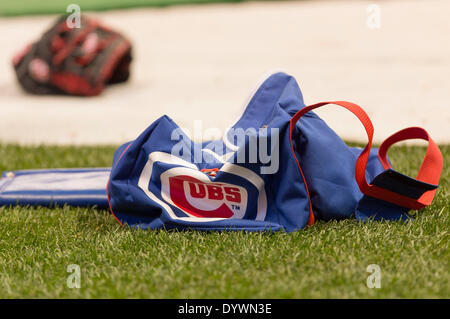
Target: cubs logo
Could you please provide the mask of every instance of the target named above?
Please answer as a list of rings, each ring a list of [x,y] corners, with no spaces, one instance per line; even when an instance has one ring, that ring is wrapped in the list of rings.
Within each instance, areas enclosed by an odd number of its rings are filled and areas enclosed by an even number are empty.
[[[169,186],[161,187],[164,192],[170,191],[168,193],[164,193],[163,197],[165,197],[177,207],[190,215],[197,217],[242,218],[247,208],[247,192],[245,188],[239,186],[223,183],[215,183],[204,179],[200,180],[190,175],[178,175],[167,177],[173,173],[170,170],[161,176],[161,180],[163,184],[169,183]]]
[[[157,203],[174,219],[196,222],[204,222],[230,218],[243,219],[248,207],[248,190],[241,186],[219,181],[211,181],[207,174],[199,170],[197,166],[178,157],[164,152],[154,152],[149,155],[148,160],[142,171],[138,181],[138,185],[150,199]],[[230,174],[244,179],[257,190],[257,208],[255,220],[264,220],[267,208],[267,201],[263,179],[247,168],[227,162],[220,168],[220,172]],[[168,164],[175,165],[159,174],[154,173],[154,167],[156,163],[166,164],[158,167],[158,171]],[[173,207],[176,207],[187,215],[187,217],[179,216],[174,212]],[[154,192],[149,189],[159,186],[158,179],[160,183],[160,192]],[[156,181],[153,185],[151,180]]]

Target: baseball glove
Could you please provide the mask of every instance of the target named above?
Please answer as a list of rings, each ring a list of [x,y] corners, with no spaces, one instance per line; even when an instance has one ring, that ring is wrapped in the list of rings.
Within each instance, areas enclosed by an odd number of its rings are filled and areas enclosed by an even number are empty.
[[[67,15],[64,15],[36,42],[29,45],[12,59],[19,83],[28,92],[36,94],[63,94],[85,96],[91,96],[100,94],[106,85],[125,81],[129,78],[131,58],[131,43],[122,35],[100,24],[96,20],[81,16],[80,28],[72,28],[66,23]]]

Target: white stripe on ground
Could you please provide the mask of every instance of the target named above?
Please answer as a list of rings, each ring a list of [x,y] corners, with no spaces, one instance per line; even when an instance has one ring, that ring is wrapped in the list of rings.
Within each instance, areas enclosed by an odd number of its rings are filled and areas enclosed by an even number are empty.
[[[229,4],[145,9],[96,13],[105,23],[124,32],[134,43],[135,56],[132,79],[129,83],[108,89],[102,96],[94,98],[38,97],[24,94],[17,85],[10,61],[13,54],[28,42],[35,39],[53,22],[54,16],[7,18],[0,19],[0,141],[26,143],[88,144],[111,143],[117,144],[134,138],[150,123],[163,114],[170,115],[180,126],[193,130],[194,120],[203,119],[203,128],[218,127],[223,131],[232,124],[241,105],[257,80],[271,69],[281,69],[296,76],[308,104],[324,100],[348,100],[359,104],[370,114],[375,127],[375,140],[379,141],[396,131],[408,126],[424,126],[437,142],[449,142],[450,108],[448,98],[450,90],[450,26],[449,22],[450,0],[375,2],[381,7],[381,29],[371,30],[366,26],[367,8],[374,1],[314,1]],[[335,107],[317,112],[344,138],[365,141],[364,130],[350,114]]]

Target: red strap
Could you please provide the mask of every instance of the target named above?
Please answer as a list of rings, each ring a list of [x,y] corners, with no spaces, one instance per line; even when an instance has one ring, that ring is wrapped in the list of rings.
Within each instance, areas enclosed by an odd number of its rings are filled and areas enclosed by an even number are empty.
[[[435,185],[438,185],[443,165],[443,157],[438,147],[424,128],[416,127],[410,127],[395,133],[385,140],[380,146],[378,154],[379,159],[385,169],[391,168],[391,166],[387,160],[387,152],[390,146],[400,141],[411,139],[422,139],[428,141],[428,147],[423,161],[416,178],[419,181]],[[422,207],[430,205],[437,190],[432,190],[427,192],[426,192],[417,200],[417,204],[422,205]]]
[[[363,169],[355,173],[361,177],[356,181],[361,180],[367,185],[365,178],[365,169],[369,155],[369,151],[371,147],[373,134],[373,126],[367,114],[357,105],[349,102],[341,101],[335,101],[333,102],[325,102],[319,103],[305,107],[300,110],[291,118],[290,123],[290,139],[292,152],[297,164],[302,177],[305,182],[305,186],[307,194],[310,199],[309,192],[305,178],[299,162],[295,154],[293,145],[292,136],[293,132],[295,128],[296,124],[301,117],[308,112],[316,108],[323,106],[327,104],[336,104],[348,109],[358,117],[364,126],[368,135],[369,141],[365,148],[362,152],[358,160],[361,160],[364,165]],[[314,217],[311,202],[310,200],[310,213],[308,225],[314,223]],[[361,185],[358,186],[361,188]]]
[[[368,142],[356,161],[355,170],[355,179],[362,193],[379,199],[405,207],[413,209],[420,209],[430,204],[434,196],[436,190],[427,191],[418,199],[413,199],[374,185],[369,185],[366,180],[365,172],[372,144],[374,129],[369,117],[363,109],[354,103],[343,101],[332,101],[330,102],[323,102],[305,107],[298,111],[290,120],[290,135],[292,150],[298,166],[303,177],[303,174],[298,160],[294,152],[292,142],[292,134],[299,119],[308,112],[319,107],[329,104],[333,104],[341,106],[352,112],[362,123],[366,131],[368,138]],[[418,179],[428,183],[437,184],[441,173],[443,160],[440,151],[426,132],[426,131],[420,128],[409,128],[396,133],[385,141],[380,148],[379,155],[382,164],[385,169],[390,168],[386,158],[386,153],[389,146],[398,141],[411,138],[422,138],[429,141],[429,145],[425,159],[419,172]]]

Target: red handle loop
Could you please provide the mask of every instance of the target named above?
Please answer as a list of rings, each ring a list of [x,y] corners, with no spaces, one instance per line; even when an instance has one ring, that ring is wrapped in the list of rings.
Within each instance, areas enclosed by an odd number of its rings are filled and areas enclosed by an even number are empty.
[[[355,169],[355,179],[362,193],[403,207],[407,207],[413,209],[420,209],[430,204],[435,194],[436,190],[431,190],[426,192],[417,200],[374,185],[368,184],[365,175],[367,163],[372,145],[373,135],[374,131],[372,123],[369,117],[363,109],[354,103],[343,101],[332,101],[328,102],[322,102],[305,107],[298,111],[290,120],[290,138],[292,147],[292,134],[298,121],[303,115],[312,110],[328,104],[334,104],[345,108],[354,114],[362,123],[366,131],[368,138],[368,143],[360,154],[356,162]],[[425,130],[421,128],[413,127],[402,130],[388,138],[380,147],[379,152],[379,157],[382,164],[385,169],[391,168],[386,158],[387,151],[390,146],[395,143],[402,140],[414,138],[426,139],[429,143],[426,155],[418,174],[417,179],[420,181],[432,184],[438,184],[442,168],[443,159],[439,149]],[[301,171],[299,162],[294,152],[294,156]]]
[[[425,156],[418,173],[416,179],[422,182],[431,184],[438,185],[443,165],[443,157],[438,147],[429,135],[427,131],[419,127],[409,127],[395,133],[385,140],[380,146],[378,154],[380,161],[385,169],[391,168],[391,166],[387,160],[387,153],[390,146],[398,142],[411,139],[422,139],[428,141],[428,147]],[[417,201],[417,204],[423,207],[430,205],[434,197],[436,190],[432,190],[424,193]]]

